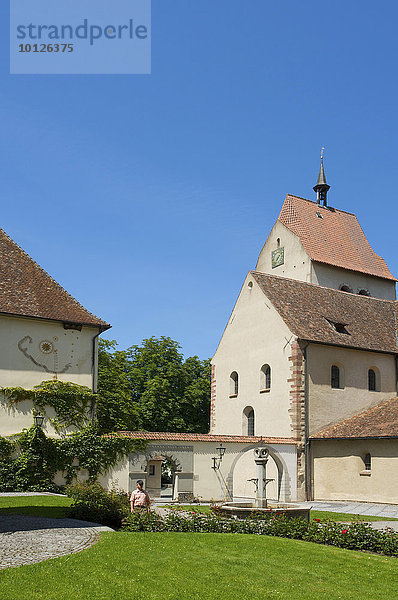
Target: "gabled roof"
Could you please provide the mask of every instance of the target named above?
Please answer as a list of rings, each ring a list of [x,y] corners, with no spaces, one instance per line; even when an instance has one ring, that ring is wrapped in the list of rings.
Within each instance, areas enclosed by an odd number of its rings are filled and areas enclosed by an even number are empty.
[[[74,298],[67,292],[23,250],[0,228],[0,313],[14,315],[39,318],[99,327],[102,330],[108,329],[110,325],[89,312]]]
[[[293,233],[299,237],[307,254],[314,261],[395,281],[384,260],[373,251],[355,215],[330,207],[319,206],[316,202],[290,195],[287,195],[281,210],[278,220]]]
[[[398,353],[396,326],[396,314],[398,306],[395,301],[383,300],[349,293],[291,279],[255,272],[251,273],[261,289],[274,306],[292,333],[300,339],[316,342],[360,349],[392,353]],[[341,333],[336,330],[336,326],[343,325],[347,333]]]
[[[313,436],[312,439],[326,439],[343,438],[348,439],[388,437],[398,437],[398,398],[394,398],[383,402],[369,409],[322,430]]]
[[[246,443],[256,444],[260,442],[272,444],[272,443],[295,444],[298,442],[293,438],[267,437],[235,435],[188,433],[158,432],[136,431],[121,431],[116,433],[107,434],[107,437],[123,437],[135,439],[174,441],[207,442],[217,443],[221,442],[238,443]]]

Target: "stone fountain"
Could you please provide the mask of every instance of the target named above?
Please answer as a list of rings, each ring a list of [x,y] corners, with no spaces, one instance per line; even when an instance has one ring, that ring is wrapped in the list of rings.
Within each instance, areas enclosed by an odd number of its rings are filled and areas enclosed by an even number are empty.
[[[269,482],[273,481],[273,479],[267,479],[266,474],[266,469],[269,457],[269,450],[265,447],[259,447],[254,449],[254,459],[256,466],[256,478],[249,480],[255,484],[256,490],[256,497],[254,503],[244,502],[227,502],[218,508],[226,515],[237,517],[247,517],[254,513],[269,513],[282,514],[288,517],[301,517],[309,521],[310,512],[310,508],[297,508],[294,504],[280,503],[268,503],[266,495],[266,488]]]

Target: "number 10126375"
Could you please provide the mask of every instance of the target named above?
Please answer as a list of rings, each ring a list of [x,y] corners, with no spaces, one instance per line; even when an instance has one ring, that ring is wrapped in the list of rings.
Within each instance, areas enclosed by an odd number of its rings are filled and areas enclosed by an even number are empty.
[[[51,44],[40,43],[40,44],[34,43],[36,44],[19,44],[19,52],[23,52],[46,53],[61,53],[68,53],[73,52],[74,48],[73,44],[57,44],[59,43]]]

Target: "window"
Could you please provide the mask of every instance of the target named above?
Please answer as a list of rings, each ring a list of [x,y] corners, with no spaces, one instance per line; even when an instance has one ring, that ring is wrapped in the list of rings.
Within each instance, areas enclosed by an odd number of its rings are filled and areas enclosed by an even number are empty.
[[[367,453],[364,458],[364,466],[366,471],[371,471],[371,454],[369,453]]]
[[[369,391],[376,391],[376,374],[374,370],[373,369],[369,369],[368,372],[368,387]]]
[[[271,387],[271,370],[270,365],[266,364],[261,367],[260,376],[260,392],[269,391]]]
[[[243,413],[242,426],[242,435],[255,436],[255,416],[253,408],[249,406],[244,409]]]
[[[368,371],[368,390],[371,391],[380,391],[380,373],[377,367],[371,367]]]
[[[231,373],[230,378],[230,397],[233,397],[238,395],[238,390],[239,386],[238,381],[238,373],[235,371]]]
[[[339,389],[340,387],[340,370],[338,366],[334,365],[332,365],[331,370],[331,387],[335,389]]]
[[[358,295],[361,295],[370,297],[371,295],[367,289],[359,289],[358,291]]]
[[[151,464],[153,465],[149,465],[149,476],[155,476],[155,465]]]
[[[339,289],[342,291],[346,292],[351,293],[353,292],[352,288],[348,285],[346,284],[342,284]]]
[[[347,324],[339,322],[336,322],[326,318],[326,319],[336,332],[348,335],[350,335],[349,331],[346,328]]]

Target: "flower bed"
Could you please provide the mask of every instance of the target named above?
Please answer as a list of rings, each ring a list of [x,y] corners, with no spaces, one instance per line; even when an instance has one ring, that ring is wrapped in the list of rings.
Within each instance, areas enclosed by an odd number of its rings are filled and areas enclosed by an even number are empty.
[[[213,533],[234,533],[276,536],[307,541],[349,549],[365,551],[394,556],[398,556],[398,534],[390,529],[379,531],[374,529],[368,524],[359,521],[343,525],[337,522],[327,521],[323,522],[319,520],[308,522],[300,518],[287,518],[283,515],[240,519],[229,519],[213,513],[209,514],[194,512],[183,514],[176,511],[171,511],[163,517],[153,512],[147,513],[134,513],[130,515],[123,521],[122,530],[127,531],[159,531]]]

